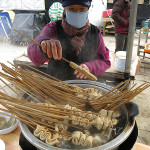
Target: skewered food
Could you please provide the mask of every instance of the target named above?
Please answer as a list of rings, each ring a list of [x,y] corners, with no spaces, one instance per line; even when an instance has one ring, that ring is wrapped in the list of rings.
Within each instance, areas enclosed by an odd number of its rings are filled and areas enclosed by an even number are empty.
[[[46,139],[45,142],[50,145],[54,145],[59,143],[58,136],[59,135],[53,134],[53,135],[52,139],[49,135]]]
[[[3,64],[1,64],[2,68],[4,72],[0,72],[0,76],[11,82],[15,86],[21,90],[26,93],[31,97],[33,102],[28,102],[20,95],[11,88],[4,80],[0,79],[4,83],[17,94],[20,98],[14,98],[5,94],[0,91],[0,103],[8,109],[0,109],[1,110],[13,115],[12,117],[16,116],[16,119],[21,120],[29,126],[34,130],[34,135],[41,139],[43,141],[51,145],[61,145],[60,142],[64,141],[64,144],[71,142],[78,146],[82,146],[85,148],[97,146],[107,143],[112,138],[110,135],[117,125],[121,115],[119,111],[115,111],[145,89],[149,87],[149,84],[144,84],[135,89],[123,90],[129,81],[125,81],[114,88],[105,93],[99,90],[92,88],[85,88],[85,89],[75,85],[68,84],[53,77],[48,75],[44,76],[35,72],[27,70],[23,70],[12,65],[14,68],[10,68]],[[90,104],[91,108],[86,110],[86,103]],[[46,102],[49,104],[41,104],[40,100],[45,103]],[[31,68],[34,70],[39,71],[33,68]]]
[[[34,132],[34,134],[35,136],[40,138],[41,140],[46,142],[46,143],[50,145],[54,145],[58,143],[59,143],[58,138],[59,138],[58,134],[53,134],[49,132],[51,131],[49,131],[43,127],[39,125],[38,124]]]
[[[58,123],[56,123],[55,128],[55,129],[57,132],[56,128],[58,128],[58,130],[67,130],[68,126],[69,125]],[[67,123],[68,121],[69,120],[64,121]]]
[[[84,99],[89,101],[93,100],[97,100],[98,99],[102,96],[103,92],[100,90],[98,90],[93,88],[89,88],[81,89],[82,88],[78,89],[78,91],[76,93],[76,97]]]
[[[9,67],[2,63],[0,63],[2,67],[3,72],[0,72],[0,76],[2,77],[24,92],[28,93],[28,95],[32,95],[33,99],[36,101],[42,100],[43,102],[47,102],[54,105],[58,106],[59,105],[65,105],[69,103],[69,105],[74,106],[79,106],[76,108],[82,109],[84,108],[86,103],[88,102],[96,111],[98,111],[102,109],[111,110],[116,110],[131,100],[137,95],[150,86],[150,85],[145,83],[136,88],[135,89],[135,84],[129,89],[124,90],[128,84],[129,84],[130,80],[125,80],[127,81],[122,82],[115,87],[111,89],[107,92],[103,93],[99,90],[92,88],[90,88],[84,89],[75,85],[68,84],[52,76],[46,74],[30,66],[26,66],[33,70],[34,71],[24,70],[22,69],[17,67],[12,64],[12,68]],[[5,84],[17,94],[4,80],[0,79],[4,84]],[[25,100],[22,96],[18,94],[20,98]],[[37,98],[34,97],[38,97],[38,100]]]
[[[118,111],[114,111],[102,109],[98,112],[99,115],[103,117],[113,118],[117,118],[121,115],[120,114]]]
[[[104,118],[100,117],[97,117],[95,121],[95,126],[98,130],[102,129],[104,122]]]
[[[96,118],[97,119],[93,121],[93,123],[98,130],[102,130],[100,129],[105,130],[109,127],[111,127],[117,125],[118,121],[116,119],[112,119],[112,120],[109,118],[99,117],[99,116]]]
[[[83,133],[79,131],[75,131],[74,133],[73,131],[72,138],[72,143],[75,145],[80,145],[84,147],[92,147],[93,139],[93,137],[91,136],[87,136],[89,135],[83,134]]]
[[[94,81],[97,81],[97,77],[92,74],[85,69],[80,66],[79,66],[73,62],[70,61],[70,66],[74,69],[80,72],[85,75],[90,79]]]
[[[73,125],[77,125],[82,126],[87,129],[90,128],[91,124],[90,124],[88,119],[80,117],[81,116],[72,116],[71,119],[73,119],[72,122]]]

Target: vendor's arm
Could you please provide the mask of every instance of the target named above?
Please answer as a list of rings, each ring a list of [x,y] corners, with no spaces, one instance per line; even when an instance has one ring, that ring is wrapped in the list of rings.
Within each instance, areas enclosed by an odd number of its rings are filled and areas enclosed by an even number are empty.
[[[86,64],[88,68],[91,73],[97,76],[102,75],[111,65],[111,63],[109,59],[109,52],[108,48],[105,47],[107,46],[105,46],[101,32],[99,34],[99,44],[97,49],[97,53],[96,51],[98,59],[88,62],[83,63]]]
[[[28,47],[27,51],[28,55],[28,56],[33,63],[37,66],[39,66],[45,63],[47,59],[48,59],[47,54],[44,54],[44,52],[42,48],[41,48],[36,44],[32,42]],[[35,40],[36,42],[41,43],[42,46],[43,48],[45,45],[45,43],[44,42],[42,43],[40,42],[44,41],[47,41],[51,39],[53,39],[53,42],[54,43],[55,43],[54,41],[58,41],[56,40],[57,36],[57,30],[56,23],[54,22],[47,24],[45,28],[43,30],[40,35],[35,38]],[[45,52],[45,53],[47,52],[44,48]]]

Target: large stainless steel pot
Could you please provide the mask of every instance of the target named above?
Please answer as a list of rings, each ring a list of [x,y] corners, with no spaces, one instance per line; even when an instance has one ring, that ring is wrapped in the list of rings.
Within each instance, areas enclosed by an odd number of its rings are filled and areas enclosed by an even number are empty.
[[[109,142],[103,145],[98,147],[90,148],[87,150],[111,150],[109,149],[117,150],[118,146],[126,140],[131,133],[133,129],[134,125],[133,126],[129,126],[128,123],[128,114],[125,106],[124,106],[120,108],[120,110],[123,114],[125,117],[125,122],[123,131],[115,138]],[[37,138],[32,134],[28,128],[25,123],[20,122],[20,127],[22,132],[26,139],[36,147],[40,149],[41,150],[64,150],[66,149],[59,148],[52,146],[49,145],[43,142]],[[100,89],[106,92],[112,88],[112,87],[109,86],[105,84],[98,82],[91,81],[87,80],[70,80],[65,82],[68,82],[66,83],[77,85],[84,88],[94,88],[100,90]]]

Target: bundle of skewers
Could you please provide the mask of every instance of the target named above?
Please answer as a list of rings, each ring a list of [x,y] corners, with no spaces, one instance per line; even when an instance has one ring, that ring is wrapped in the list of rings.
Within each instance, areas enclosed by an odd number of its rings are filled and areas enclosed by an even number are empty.
[[[85,147],[92,147],[100,145],[106,143],[110,140],[110,135],[113,127],[117,125],[118,121],[117,119],[120,115],[117,110],[123,105],[124,105],[134,98],[137,95],[150,86],[145,83],[137,87],[135,83],[130,89],[126,88],[130,81],[130,80],[121,83],[107,92],[105,94],[102,90],[98,90],[93,88],[84,88],[61,81],[58,79],[44,73],[32,67],[26,66],[30,69],[22,69],[13,65],[9,67],[2,63],[0,63],[2,70],[0,73],[0,80],[9,87],[12,91],[18,95],[18,98],[12,97],[0,91],[0,104],[6,108],[0,108],[1,113],[17,119],[25,123],[34,130],[34,135],[44,141],[50,145],[56,145],[59,147],[64,147],[60,145],[61,141],[67,142],[71,142],[75,145],[79,145]],[[32,101],[28,101],[8,84],[4,81],[6,80],[9,81],[13,86],[27,94],[32,98]],[[97,132],[93,134],[90,130],[92,131],[94,126]],[[87,110],[87,103],[90,108],[91,109]]]
[[[115,87],[111,89],[111,90],[104,94],[98,99],[97,100],[93,100],[89,102],[95,110],[105,109],[108,110],[112,110],[114,111],[118,109],[122,106],[126,104],[130,101],[136,96],[149,87],[150,87],[150,85],[146,83],[144,83],[141,85],[135,88],[136,84],[135,84],[128,89],[126,89],[126,86],[129,84],[130,80],[126,80],[128,81],[122,82]]]
[[[2,78],[6,79],[8,81],[14,85],[16,87],[25,93],[26,93],[32,97],[35,101],[37,101],[37,97],[42,101],[46,103],[49,103],[57,106],[58,105],[64,105],[68,104],[75,107],[82,109],[85,109],[85,105],[88,103],[89,104],[96,110],[104,109],[109,110],[116,110],[127,103],[144,90],[148,88],[150,85],[146,83],[143,84],[137,87],[135,83],[130,89],[126,88],[130,81],[131,80],[127,80],[123,82],[122,82],[115,87],[109,90],[108,92],[104,93],[103,91],[92,88],[85,88],[85,89],[75,85],[69,84],[66,83],[54,77],[44,73],[30,66],[26,66],[33,70],[27,70],[29,69],[24,70],[11,64],[12,68],[9,67],[4,64],[1,63],[2,68],[3,72],[0,72],[0,76],[3,77],[0,79],[5,85],[9,86]]]
[[[111,111],[101,110],[97,113],[89,111],[83,111],[75,107],[71,107],[70,105],[64,105],[56,106],[51,104],[43,103],[37,103],[29,102],[25,100],[11,97],[1,92],[0,93],[0,104],[1,104],[6,108],[0,108],[1,112],[0,113],[19,120],[23,122],[33,129],[34,131],[34,135],[38,137],[42,140],[46,142],[47,144],[52,145],[59,144],[63,139],[64,143],[66,141],[71,141],[74,145],[78,145],[78,144],[84,147],[94,147],[93,143],[95,136],[100,138],[104,133],[110,132],[113,126],[116,126],[118,122],[116,118],[120,116],[121,115],[117,112]],[[76,137],[77,138],[82,138],[82,136],[84,136],[84,140],[88,141],[88,143],[83,142],[82,144],[77,143]],[[97,134],[91,134],[90,132],[90,128],[92,131],[93,125],[97,130]],[[105,138],[105,142],[109,140],[110,136],[108,136],[106,141],[106,139]],[[102,144],[103,141],[100,140],[99,142]],[[99,136],[96,135],[99,133]],[[7,114],[12,114],[10,115]]]
[[[77,91],[76,86],[68,84],[42,72],[41,72],[36,69],[32,68],[34,71],[25,70],[16,67],[12,64],[10,64],[14,67],[12,68],[5,66],[7,65],[1,64],[3,72],[0,72],[0,76],[2,77],[11,83],[16,87],[25,93],[26,93],[31,96],[31,97],[37,101],[38,100],[33,97],[39,97],[40,100],[46,101],[49,103],[57,105],[58,104],[66,104],[77,105],[84,104],[86,100],[74,97],[75,94]],[[1,79],[2,82],[6,84],[6,82],[5,81]],[[45,75],[45,76],[38,74],[41,73]],[[34,72],[35,71],[38,71],[38,73]],[[73,97],[75,98],[73,100],[72,97]]]

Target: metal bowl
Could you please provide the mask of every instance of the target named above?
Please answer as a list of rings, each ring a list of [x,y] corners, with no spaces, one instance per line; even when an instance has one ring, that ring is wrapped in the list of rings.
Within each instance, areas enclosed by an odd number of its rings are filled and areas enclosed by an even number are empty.
[[[88,150],[111,150],[109,149],[117,150],[118,146],[126,140],[131,133],[133,129],[134,125],[133,126],[129,126],[128,121],[128,114],[127,110],[125,106],[123,106],[118,110],[122,113],[120,114],[125,116],[124,125],[123,129],[119,135],[109,142],[103,145],[96,147],[92,148],[88,148]],[[23,134],[28,141],[36,147],[42,150],[66,150],[64,149],[52,146],[49,145],[43,142],[34,136],[30,131],[26,124],[20,122],[20,127]],[[66,83],[77,85],[84,88],[94,88],[99,90],[103,90],[105,92],[109,91],[112,87],[102,83],[93,81],[85,80],[70,80],[65,82],[68,82]]]

